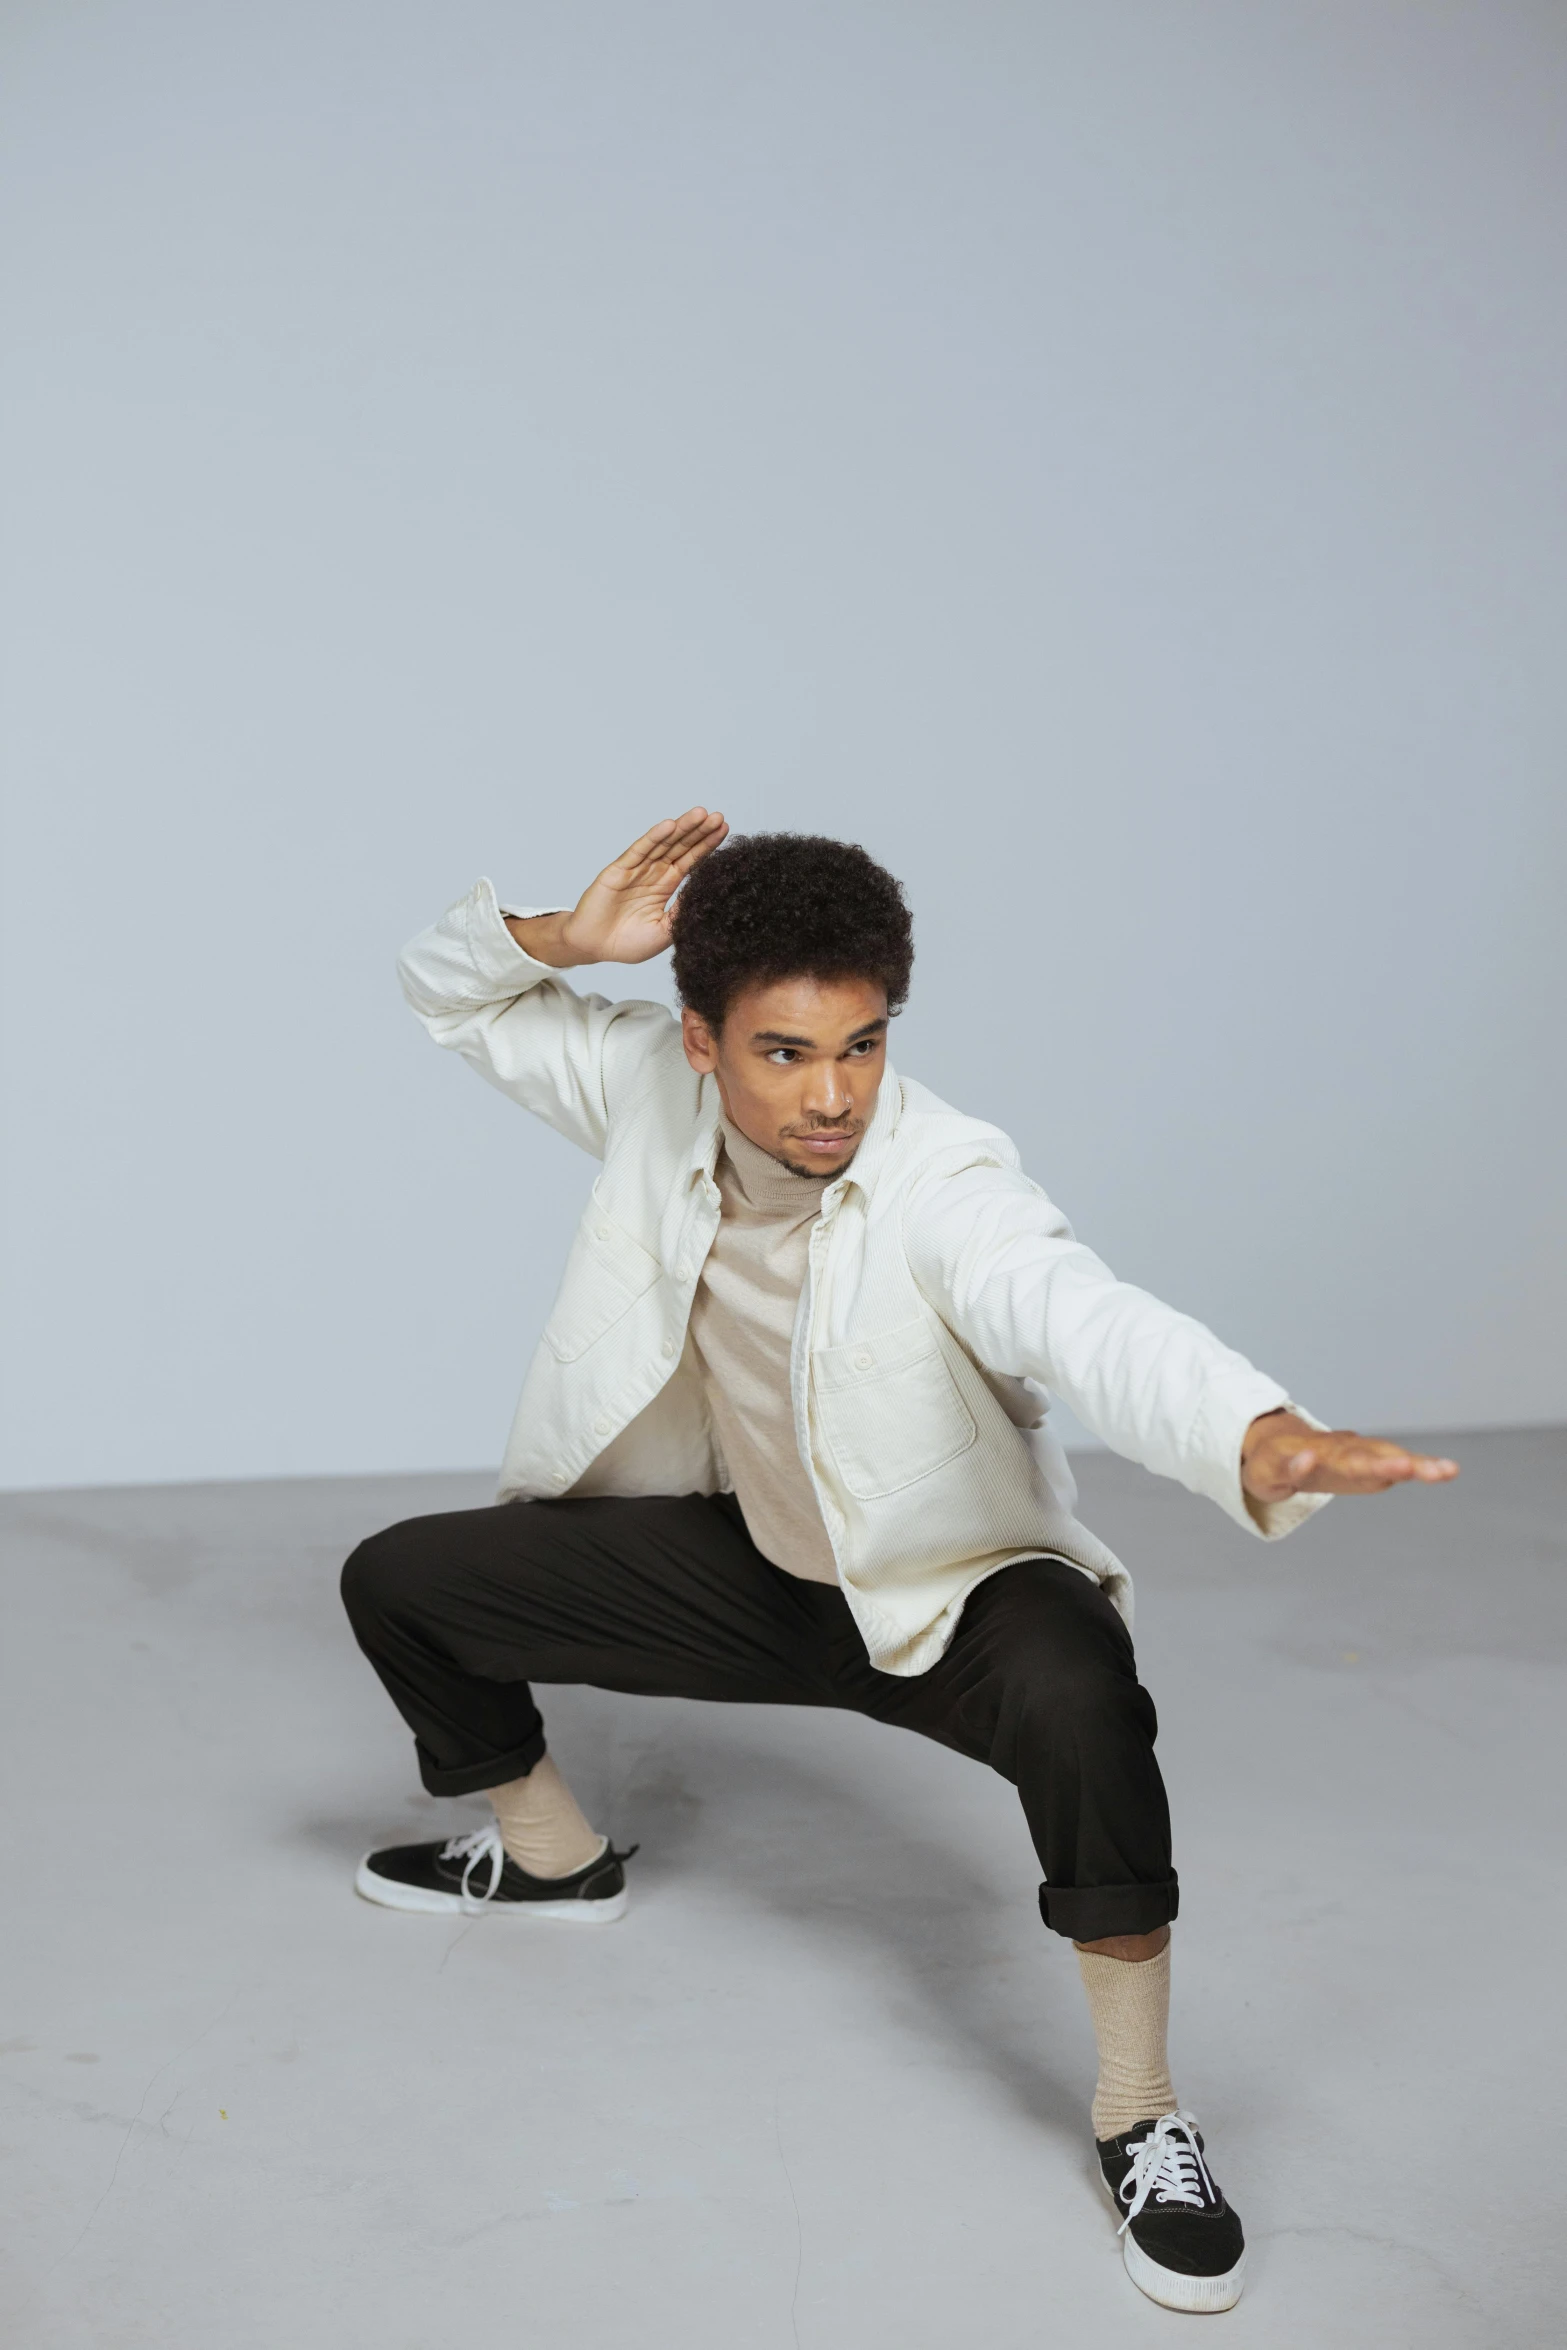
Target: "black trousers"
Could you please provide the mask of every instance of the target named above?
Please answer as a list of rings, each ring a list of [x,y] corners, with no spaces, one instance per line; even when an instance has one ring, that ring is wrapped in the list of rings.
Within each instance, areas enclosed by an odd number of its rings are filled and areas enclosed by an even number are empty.
[[[925,1673],[904,1679],[873,1668],[841,1591],[785,1575],[759,1553],[731,1496],[600,1498],[502,1505],[408,1520],[362,1542],[344,1567],[343,1596],[356,1636],[414,1734],[424,1786],[436,1796],[482,1791],[528,1773],[545,1751],[544,1727],[529,1682],[581,1684],[646,1695],[839,1707],[923,1734],[986,1764],[1017,1786],[1045,1878],[1039,1902],[1047,1926],[1078,1941],[1152,1931],[1177,1913],[1167,1800],[1153,1750],[1157,1721],[1122,1620],[1090,1578],[1062,1560],[1042,1556],[1004,1567],[973,1591],[947,1653]]]

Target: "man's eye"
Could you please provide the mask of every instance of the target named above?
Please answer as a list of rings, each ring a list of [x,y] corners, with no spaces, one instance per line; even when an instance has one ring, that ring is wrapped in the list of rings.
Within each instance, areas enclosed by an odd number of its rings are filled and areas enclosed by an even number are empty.
[[[778,1065],[791,1065],[797,1057],[796,1053],[791,1048],[775,1048],[768,1056],[769,1060]]]
[[[850,1056],[856,1056],[862,1058],[868,1058],[873,1052],[879,1040],[873,1038],[859,1040],[849,1048]]]

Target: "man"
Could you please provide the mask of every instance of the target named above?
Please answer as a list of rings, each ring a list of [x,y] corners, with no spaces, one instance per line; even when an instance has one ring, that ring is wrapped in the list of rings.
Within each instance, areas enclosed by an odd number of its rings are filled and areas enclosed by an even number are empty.
[[[604,1923],[625,1910],[625,1859],[585,1820],[547,1749],[529,1680],[703,1698],[849,1707],[979,1758],[1017,1785],[1043,1869],[1041,1914],[1078,1952],[1100,2056],[1092,2124],[1133,2280],[1166,2307],[1217,2311],[1240,2297],[1244,2239],[1167,2072],[1169,1933],[1178,1898],[1151,1702],[1135,1676],[1126,1571],[1073,1514],[1076,1487],[1043,1418],[1050,1388],[1114,1449],[1205,1494],[1266,1539],[1284,1535],[1330,1495],[1450,1479],[1456,1465],[1320,1424],[1205,1328],[1112,1276],[1023,1172],[1008,1138],[892,1073],[886,1039],[912,970],[912,926],[898,884],[856,846],[784,834],[725,841],[724,817],[698,808],[649,830],[567,910],[502,909],[485,881],[403,954],[404,991],[433,1037],[604,1163],[523,1391],[495,1507],[413,1520],[366,1541],[347,1562],[343,1593],[357,1636],[414,1733],[425,1788],[437,1796],[489,1791],[496,1825],[471,1835],[367,1855],[357,1889],[390,1907]],[[671,944],[682,1011],[576,995],[559,975],[575,964],[646,961]]]

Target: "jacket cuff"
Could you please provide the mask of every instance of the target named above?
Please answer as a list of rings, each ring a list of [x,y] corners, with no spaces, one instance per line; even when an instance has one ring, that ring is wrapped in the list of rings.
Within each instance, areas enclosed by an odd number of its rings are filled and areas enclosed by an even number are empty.
[[[490,879],[481,877],[465,902],[464,908],[469,949],[476,969],[505,994],[518,994],[548,978],[561,978],[559,970],[534,958],[521,947],[506,926],[505,914],[524,920],[540,914],[569,911],[561,906],[500,905]]]
[[[1246,1493],[1241,1479],[1241,1448],[1247,1430],[1254,1419],[1281,1408],[1292,1411],[1316,1430],[1328,1426],[1294,1401],[1278,1383],[1248,1366],[1244,1371],[1224,1370],[1211,1380],[1202,1401],[1194,1434],[1195,1459],[1194,1487],[1216,1502],[1236,1523],[1265,1540],[1282,1539],[1322,1508],[1331,1495],[1297,1495],[1278,1503],[1262,1503]]]

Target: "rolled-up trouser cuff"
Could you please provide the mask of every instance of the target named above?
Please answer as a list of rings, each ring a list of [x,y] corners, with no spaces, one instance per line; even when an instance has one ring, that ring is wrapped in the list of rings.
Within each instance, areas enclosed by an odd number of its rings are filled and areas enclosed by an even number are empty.
[[[1042,1919],[1050,1929],[1077,1942],[1089,1942],[1122,1935],[1142,1935],[1174,1920],[1179,1906],[1178,1876],[1174,1873],[1163,1883],[1139,1883],[1109,1886],[1072,1887],[1046,1883],[1039,1887],[1039,1903]]]
[[[509,1751],[481,1763],[445,1770],[434,1764],[423,1742],[415,1741],[422,1784],[431,1796],[452,1797],[485,1791],[529,1774],[547,1750],[542,1726],[526,1740]]]

